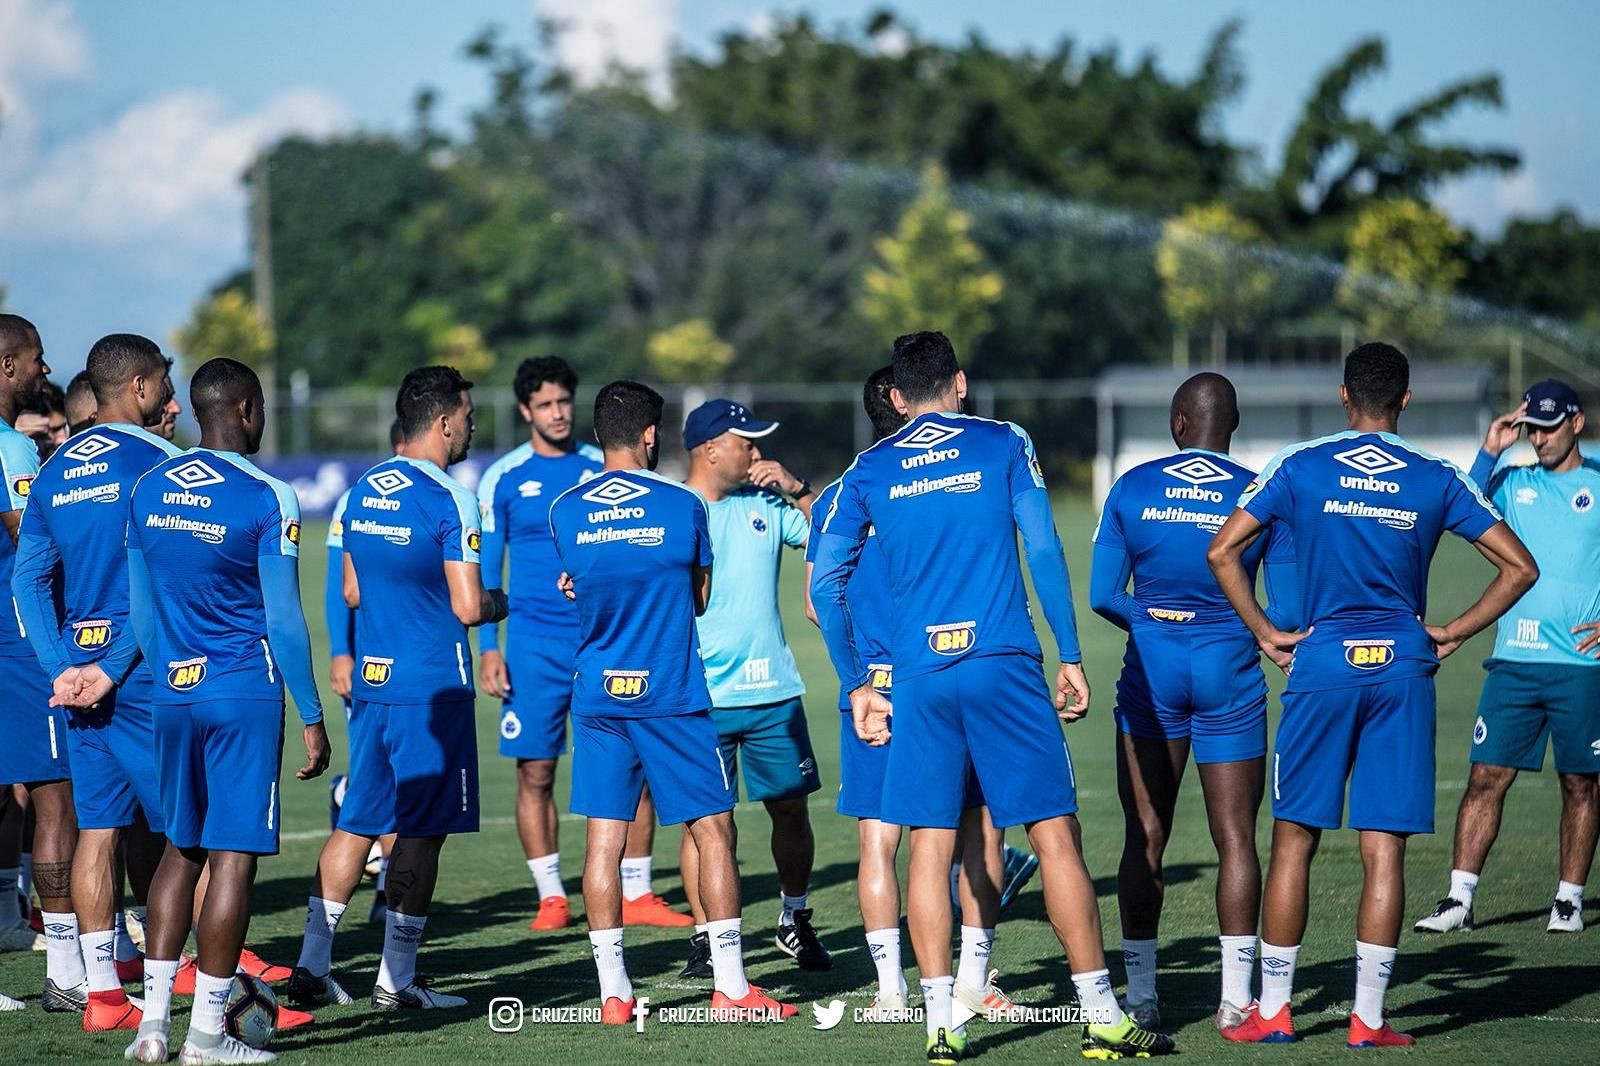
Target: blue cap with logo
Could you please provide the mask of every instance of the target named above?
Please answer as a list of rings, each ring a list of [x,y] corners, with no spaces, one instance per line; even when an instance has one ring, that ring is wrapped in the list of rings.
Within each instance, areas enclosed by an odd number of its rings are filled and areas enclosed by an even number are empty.
[[[1539,382],[1529,387],[1524,396],[1525,412],[1515,420],[1517,424],[1527,424],[1544,428],[1556,427],[1565,419],[1583,411],[1581,399],[1575,390],[1565,382],[1551,378]]]
[[[717,398],[705,402],[689,413],[684,425],[684,446],[690,450],[728,432],[751,439],[765,436],[778,428],[779,422],[756,419],[744,405],[725,398]]]

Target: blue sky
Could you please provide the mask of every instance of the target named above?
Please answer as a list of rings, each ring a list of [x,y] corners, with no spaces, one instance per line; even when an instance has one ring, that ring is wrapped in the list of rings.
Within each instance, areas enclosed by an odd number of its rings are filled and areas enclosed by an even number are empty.
[[[256,146],[292,131],[323,135],[354,128],[400,129],[408,120],[414,88],[425,83],[442,91],[445,118],[452,121],[482,95],[482,75],[461,54],[461,44],[486,22],[525,34],[535,11],[574,20],[566,57],[581,70],[595,70],[610,54],[658,71],[674,46],[705,50],[724,29],[766,26],[773,5],[732,0],[385,0],[120,3],[61,0],[0,0],[0,282],[9,286],[8,305],[38,321],[56,367],[76,369],[93,338],[116,329],[143,332],[164,342],[210,283],[245,260],[244,203],[237,176]],[[1570,205],[1592,221],[1600,219],[1600,124],[1586,107],[1600,5],[1554,0],[1511,13],[1503,2],[1345,2],[1337,4],[1246,2],[1025,3],[990,0],[979,8],[955,0],[923,0],[898,6],[922,34],[954,40],[975,29],[1001,47],[1036,45],[1067,33],[1090,45],[1116,43],[1128,63],[1147,50],[1171,73],[1190,73],[1216,25],[1241,16],[1249,85],[1224,120],[1230,137],[1256,146],[1273,163],[1316,74],[1358,38],[1376,32],[1390,44],[1390,72],[1361,93],[1360,103],[1381,116],[1454,78],[1493,69],[1503,75],[1506,110],[1464,114],[1448,127],[1449,135],[1518,148],[1526,164],[1513,178],[1465,180],[1444,191],[1440,201],[1459,221],[1492,233],[1509,217]],[[826,22],[858,22],[875,4],[819,0],[798,6]]]

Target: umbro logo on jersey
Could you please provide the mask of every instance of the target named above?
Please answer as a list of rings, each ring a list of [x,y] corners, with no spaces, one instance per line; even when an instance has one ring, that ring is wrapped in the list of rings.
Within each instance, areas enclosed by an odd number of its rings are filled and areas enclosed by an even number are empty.
[[[222,483],[225,479],[201,459],[196,458],[185,462],[165,472],[165,477],[177,484],[186,491],[201,487]]]
[[[97,435],[91,435],[61,450],[62,454],[75,462],[83,463],[91,461],[118,447],[120,443]]]
[[[382,496],[387,497],[412,486],[413,482],[401,470],[389,468],[367,478],[368,484]]]
[[[1163,468],[1163,472],[1196,486],[1234,479],[1233,475],[1206,457],[1196,455]]]
[[[650,489],[621,478],[612,478],[601,485],[582,494],[582,498],[594,503],[614,506],[637,499],[649,493]]]
[[[931,422],[927,422],[908,435],[894,442],[895,447],[910,449],[931,449],[952,439],[964,431],[960,428],[950,427]]]
[[[534,498],[540,496],[542,491],[542,482],[533,480],[522,482],[518,487],[519,495],[523,498]]]
[[[1365,444],[1356,448],[1335,454],[1336,460],[1369,477],[1405,468],[1406,463],[1373,444]]]

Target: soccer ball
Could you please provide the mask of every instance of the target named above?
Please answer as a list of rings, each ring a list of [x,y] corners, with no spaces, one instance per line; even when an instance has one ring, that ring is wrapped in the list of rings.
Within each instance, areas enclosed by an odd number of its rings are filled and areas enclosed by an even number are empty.
[[[255,976],[240,973],[235,975],[234,982],[224,1008],[224,1028],[226,1033],[248,1046],[257,1049],[264,1048],[276,1031],[279,1009],[276,995],[267,984]]]

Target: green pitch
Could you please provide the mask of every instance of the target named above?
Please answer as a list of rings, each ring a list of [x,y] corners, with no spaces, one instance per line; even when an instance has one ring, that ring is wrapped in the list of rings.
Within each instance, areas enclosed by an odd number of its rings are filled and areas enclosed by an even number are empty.
[[[818,855],[811,896],[819,928],[837,963],[832,974],[802,975],[771,943],[779,906],[763,810],[740,806],[747,960],[753,980],[801,1006],[801,1015],[779,1027],[673,1027],[647,1021],[645,1032],[574,1025],[530,1025],[514,1035],[490,1032],[487,1007],[493,997],[517,996],[530,1006],[594,1004],[597,988],[578,897],[583,826],[568,817],[561,826],[564,866],[580,925],[554,934],[531,935],[525,928],[537,902],[512,823],[513,767],[496,755],[497,705],[479,701],[483,832],[449,842],[419,966],[472,1005],[459,1013],[376,1014],[364,1005],[319,1010],[314,1027],[278,1038],[273,1048],[284,1062],[498,1063],[503,1062],[909,1062],[921,1059],[921,1027],[873,1027],[846,1020],[829,1032],[814,1031],[809,1004],[843,998],[849,1009],[868,1005],[875,985],[855,904],[854,823],[833,814],[839,730],[834,679],[819,640],[801,610],[799,555],[784,570],[786,625],[810,689],[807,700],[825,787],[812,801]],[[1437,940],[1406,934],[1389,1002],[1396,1024],[1421,1038],[1416,1050],[1380,1056],[1441,1061],[1593,1062],[1600,1047],[1600,958],[1594,936],[1551,937],[1542,932],[1554,887],[1558,795],[1553,774],[1525,775],[1511,793],[1501,837],[1477,898],[1479,931]],[[1359,862],[1352,833],[1328,833],[1314,869],[1312,919],[1297,974],[1296,1019],[1303,1041],[1283,1049],[1225,1044],[1210,1025],[1218,983],[1213,905],[1214,859],[1192,773],[1168,855],[1168,887],[1161,948],[1163,1009],[1186,1060],[1313,1063],[1350,1061],[1342,1043],[1353,984],[1353,917],[1359,894]],[[1112,766],[1111,704],[1124,641],[1120,633],[1088,612],[1086,601],[1092,512],[1085,500],[1064,501],[1058,515],[1079,597],[1079,623],[1094,694],[1091,718],[1070,728],[1088,861],[1099,888],[1114,980],[1121,983],[1114,881],[1122,834]],[[293,780],[304,753],[292,727],[284,751],[282,855],[261,864],[251,938],[264,957],[292,965],[298,954],[308,874],[327,829],[328,783]],[[1407,916],[1424,913],[1446,886],[1450,841],[1488,639],[1482,636],[1447,662],[1439,677],[1438,835],[1415,839],[1410,853]],[[127,1035],[84,1035],[76,1017],[45,1015],[37,1009],[43,955],[0,954],[0,989],[30,1000],[26,1013],[0,1015],[0,1030],[16,1061],[119,1060]],[[1072,1002],[1069,975],[1043,913],[1037,881],[1007,914],[996,954],[1002,986],[1020,1002],[1057,1006]],[[676,930],[629,930],[628,965],[637,991],[656,1007],[704,1004],[710,992],[677,980],[687,942]],[[972,1049],[985,1063],[1078,1060],[1074,1031],[974,1023]],[[364,922],[372,889],[363,888],[338,933],[336,967],[346,987],[362,998],[374,978],[383,929]],[[1448,539],[1434,568],[1434,619],[1461,608],[1488,577],[1474,551]],[[322,527],[307,526],[302,580],[322,672],[326,645],[321,631]],[[676,874],[679,831],[673,827],[657,836],[657,889],[682,906]],[[348,749],[336,709],[330,721],[336,771],[344,767]],[[1264,814],[1259,828],[1264,861],[1270,824]]]

